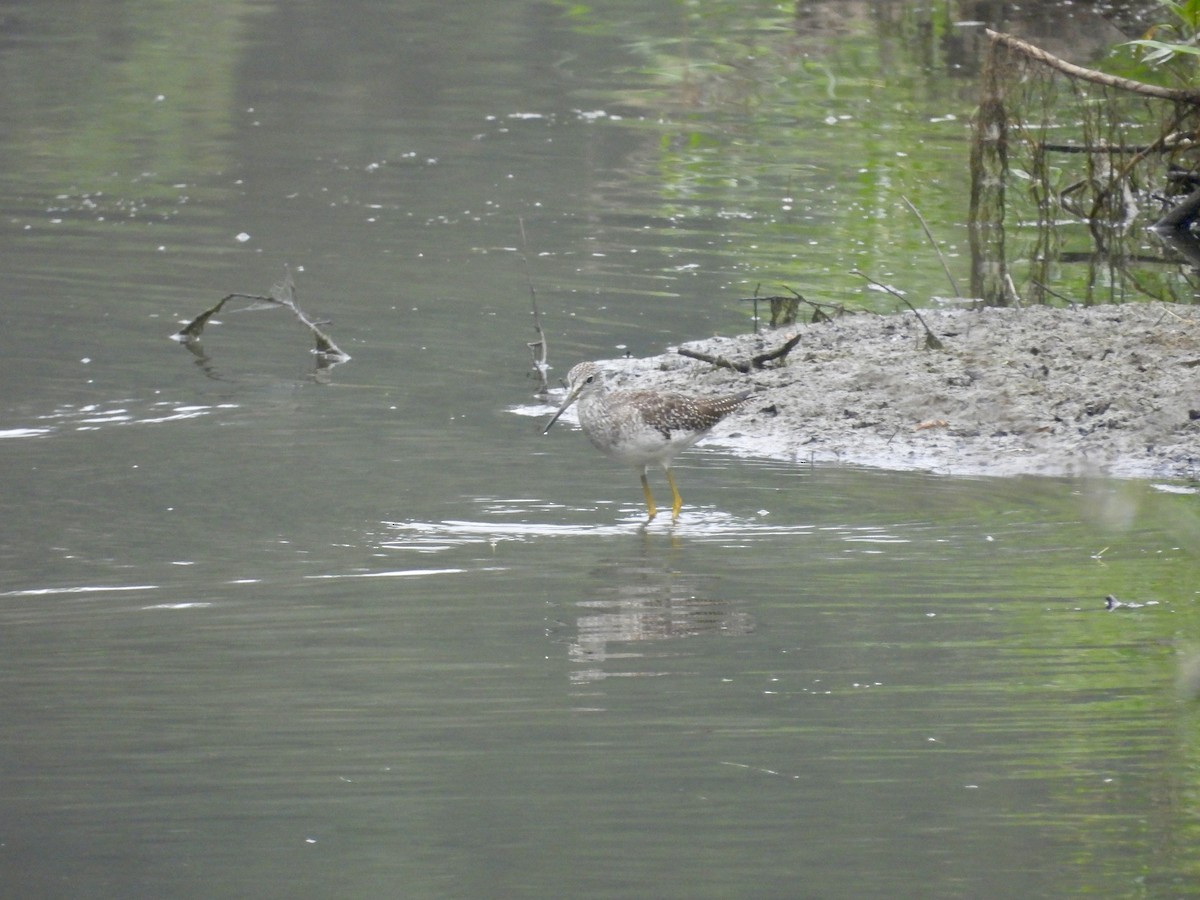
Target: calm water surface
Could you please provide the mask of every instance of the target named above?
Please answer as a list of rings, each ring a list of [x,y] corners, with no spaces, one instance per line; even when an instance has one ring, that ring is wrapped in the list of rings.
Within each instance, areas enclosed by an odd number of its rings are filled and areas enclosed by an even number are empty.
[[[200,2],[12,5],[0,36],[0,238],[5,270],[0,338],[0,717],[0,884],[6,897],[739,897],[1180,896],[1199,893],[1197,509],[1186,487],[1097,480],[963,479],[736,458],[713,446],[679,461],[683,522],[642,528],[637,476],[602,459],[570,428],[540,436],[545,412],[526,376],[530,279],[546,319],[556,376],[580,358],[652,353],[683,339],[750,328],[745,298],[761,283],[863,302],[857,266],[924,296],[947,290],[900,198],[918,203],[964,280],[966,125],[977,95],[962,10],[901,3],[702,6],[656,3],[281,4]],[[225,309],[194,354],[167,337],[229,292],[262,294],[291,266],[300,300],[353,359],[317,372],[306,331],[283,313]],[[1148,604],[1105,613],[1106,593]]]

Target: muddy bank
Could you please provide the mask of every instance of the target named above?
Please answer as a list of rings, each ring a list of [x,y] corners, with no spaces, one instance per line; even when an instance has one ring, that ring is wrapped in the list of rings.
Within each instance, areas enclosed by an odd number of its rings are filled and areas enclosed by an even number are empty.
[[[911,311],[888,316],[863,313],[754,335],[689,342],[684,347],[737,362],[774,349],[798,332],[801,338],[784,363],[744,375],[679,356],[674,347],[652,359],[610,361],[615,387],[659,387],[706,393],[756,385],[757,398],[715,432],[710,441],[748,454],[819,462],[832,461],[897,469],[920,469],[952,474],[1104,474],[1122,477],[1195,478],[1200,474],[1200,308],[1155,303],[1067,309],[1045,307],[923,310],[921,315],[945,346],[943,350],[924,350],[925,331]]]

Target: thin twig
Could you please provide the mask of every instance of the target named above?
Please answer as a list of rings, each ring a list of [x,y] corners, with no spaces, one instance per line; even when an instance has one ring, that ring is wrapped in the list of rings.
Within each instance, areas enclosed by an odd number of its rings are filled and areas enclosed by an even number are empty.
[[[1161,99],[1200,105],[1200,91],[1193,89],[1181,89],[1162,87],[1108,74],[1076,65],[1053,55],[1038,47],[1008,34],[985,29],[989,39],[1029,58],[1037,61],[1070,77]]]
[[[529,288],[535,332],[538,340],[526,343],[533,358],[532,367],[539,380],[537,395],[541,396],[548,394],[548,343],[540,321],[540,314],[526,252],[528,246],[523,217],[518,217],[522,243],[521,257]]]
[[[919,312],[900,292],[893,288],[877,281],[859,270],[853,269],[850,274],[858,275],[870,283],[899,299],[912,311],[926,332],[925,348],[939,350],[944,349],[944,345],[928,325]]]
[[[762,286],[760,281],[755,288],[754,295],[749,298],[742,298],[737,302],[750,302],[754,303],[753,310],[754,333],[758,335],[760,321],[758,306],[760,300],[768,303],[771,311],[771,319],[770,324],[772,328],[781,326],[779,320],[782,315],[785,320],[782,324],[787,326],[795,321],[795,302],[805,300],[798,293],[790,288],[784,287],[794,296],[791,298],[779,296],[762,297],[758,294]]]
[[[782,345],[774,350],[756,355],[751,360],[751,364],[754,368],[759,369],[764,368],[765,363],[786,357],[789,352],[801,341],[801,334],[795,334]]]
[[[337,363],[348,361],[351,357],[339,348],[321,328],[301,310],[295,301],[295,286],[289,268],[285,266],[285,278],[272,286],[271,292],[268,296],[229,293],[213,306],[194,319],[172,337],[186,344],[198,343],[206,324],[230,299],[244,299],[288,308],[313,335],[317,354],[328,362]]]
[[[805,304],[813,309],[813,322],[826,321],[832,321],[831,311],[838,316],[844,315],[849,311],[842,305],[809,300],[787,285],[783,285],[782,289],[787,291],[793,296],[789,297],[778,296],[764,297],[756,296],[745,298],[740,298],[735,302],[750,302],[755,304],[756,334],[757,332],[757,305],[760,301],[764,302],[777,301],[789,301],[793,299]]]
[[[1010,273],[1006,272],[1004,277],[1007,290],[1017,309],[1022,309],[1022,304],[1021,299],[1017,291]]]
[[[801,334],[795,334],[776,349],[755,355],[748,361],[732,361],[722,356],[718,356],[682,347],[677,349],[677,354],[693,359],[708,363],[718,367],[727,368],[745,374],[753,370],[765,368],[766,363],[785,357],[801,340]]]
[[[1063,301],[1068,304],[1073,308],[1078,307],[1075,301],[1061,293],[1054,290],[1044,283],[1036,279],[1030,279],[1031,283],[1043,291]]]
[[[1100,144],[1090,145],[1044,142],[1039,142],[1038,149],[1045,151],[1071,154],[1076,153],[1120,155],[1136,153],[1152,152],[1157,149],[1155,144],[1143,145],[1114,145]]]
[[[832,317],[825,311],[825,307],[836,311],[839,317],[845,315],[846,311],[845,307],[839,304],[826,304],[815,301],[811,301],[801,295],[789,286],[783,285],[784,289],[788,291],[800,302],[804,303],[813,308],[812,322],[832,322]]]
[[[936,254],[951,285],[956,297],[963,297],[952,274],[945,258],[937,244],[923,216],[915,206],[907,197],[902,195],[901,198],[916,217]]]
[[[731,361],[722,356],[716,356],[699,351],[692,350],[688,348],[681,347],[677,349],[677,353],[682,356],[711,364],[718,367],[727,368],[745,374],[749,373],[751,368],[749,363]]]
[[[1159,232],[1176,230],[1185,233],[1200,214],[1200,188],[1194,190],[1165,214],[1150,227],[1154,230]]]
[[[229,300],[239,297],[264,301],[268,299],[264,297],[253,297],[231,293],[222,298],[219,302],[195,318],[173,336],[177,340],[184,343],[194,342],[199,340],[205,326],[210,318],[219,312]]]

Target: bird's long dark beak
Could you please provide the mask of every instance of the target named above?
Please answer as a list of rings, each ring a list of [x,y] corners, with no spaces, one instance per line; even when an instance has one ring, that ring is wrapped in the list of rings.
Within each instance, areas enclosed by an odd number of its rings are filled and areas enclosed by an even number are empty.
[[[553,425],[561,416],[575,401],[579,392],[577,389],[569,392],[563,403],[545,427],[543,434],[547,433]]]

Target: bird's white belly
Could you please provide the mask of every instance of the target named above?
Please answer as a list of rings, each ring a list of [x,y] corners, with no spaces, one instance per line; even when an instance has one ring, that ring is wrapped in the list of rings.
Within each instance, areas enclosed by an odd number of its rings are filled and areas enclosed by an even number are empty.
[[[695,443],[700,436],[692,433],[680,433],[668,439],[661,431],[643,428],[627,432],[603,435],[588,433],[589,438],[595,447],[614,460],[635,467],[641,467],[652,464],[667,466],[673,457]]]

